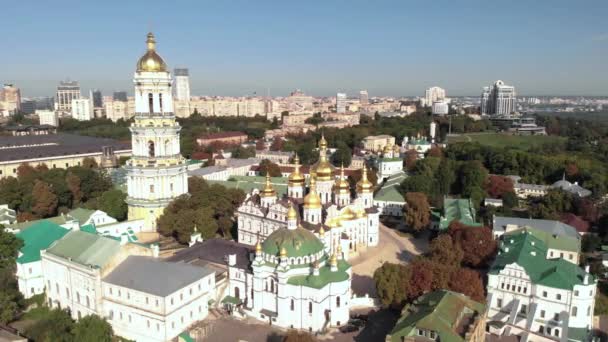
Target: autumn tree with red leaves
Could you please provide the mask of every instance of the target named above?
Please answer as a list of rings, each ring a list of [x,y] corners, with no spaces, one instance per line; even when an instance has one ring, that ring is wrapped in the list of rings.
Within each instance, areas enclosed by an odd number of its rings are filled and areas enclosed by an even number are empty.
[[[508,193],[514,193],[514,189],[513,180],[509,177],[497,175],[490,175],[486,180],[485,184],[485,189],[489,196],[493,198],[502,198],[503,194]]]
[[[493,258],[497,249],[497,244],[493,237],[490,229],[486,227],[481,227],[467,226],[457,221],[453,221],[449,226],[448,232],[455,244],[461,248],[464,254],[463,257],[463,264],[476,268],[486,266]]]

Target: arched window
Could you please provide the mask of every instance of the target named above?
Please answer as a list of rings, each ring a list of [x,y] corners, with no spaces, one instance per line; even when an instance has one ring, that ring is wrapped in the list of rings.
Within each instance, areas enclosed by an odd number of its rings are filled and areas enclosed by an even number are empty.
[[[153,95],[154,94],[150,93],[148,95],[149,112],[151,115],[153,112]]]
[[[86,306],[89,307],[90,305],[90,301],[88,296],[86,296]]]
[[[340,307],[340,297],[338,297],[340,296],[336,297],[336,307]]]
[[[290,307],[291,311],[294,311],[295,308],[295,304],[293,299],[291,299],[290,302]]]
[[[235,297],[238,299],[240,299],[240,289],[239,287],[235,287]]]
[[[572,308],[572,317],[576,317],[577,315],[577,308],[578,307],[574,306]]]
[[[270,292],[274,293],[274,281],[272,278],[270,281]]]
[[[311,302],[309,302],[308,310],[309,314],[312,314],[313,308],[313,303]]]
[[[162,114],[163,110],[163,105],[162,98],[162,94],[159,94],[159,103],[160,111]]]
[[[154,157],[155,155],[155,146],[153,141],[149,141],[148,144],[148,151],[149,157]]]

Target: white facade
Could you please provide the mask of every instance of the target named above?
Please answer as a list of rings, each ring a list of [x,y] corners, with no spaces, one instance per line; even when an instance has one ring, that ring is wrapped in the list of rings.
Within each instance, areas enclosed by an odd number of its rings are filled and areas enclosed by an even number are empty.
[[[58,113],[52,110],[36,110],[36,115],[38,115],[40,125],[50,125],[55,127],[59,127]]]
[[[447,102],[448,101],[436,101],[432,103],[432,114],[435,115],[447,115],[449,112],[449,106]]]
[[[161,293],[140,287],[137,283],[131,286],[122,286],[112,280],[113,273],[102,280],[103,306],[103,317],[106,317],[117,335],[134,341],[170,341],[193,324],[206,318],[208,314],[208,302],[215,296],[215,273],[211,272],[204,276],[197,276],[193,282],[189,282],[170,293]],[[167,262],[157,261],[165,267],[185,267],[196,268],[196,266],[173,264]],[[133,270],[135,278],[139,277],[142,271]],[[114,271],[122,272],[123,264]],[[131,262],[130,257],[125,263]],[[161,284],[165,282],[158,280]]]
[[[172,87],[172,78],[160,56],[156,55],[154,35],[148,34],[148,52],[140,60],[138,69],[135,73],[133,81],[135,86],[135,121],[130,128],[132,135],[132,157],[126,164],[128,196],[127,201],[129,208],[129,219],[140,219],[144,217],[146,230],[152,231],[156,230],[156,220],[172,199],[188,191],[186,162],[180,153],[180,132],[181,128],[176,121],[173,111]]]
[[[562,341],[587,341],[586,333],[593,328],[593,317],[596,289],[596,284],[588,269],[583,271],[578,266],[559,259],[548,259],[545,255],[546,247],[542,241],[531,236],[526,232],[513,237],[505,235],[497,260],[501,266],[494,265],[488,275],[488,323],[491,332],[501,335],[520,335],[524,334],[533,339],[551,338]],[[516,253],[514,261],[505,265],[501,264],[501,254]],[[502,322],[499,326],[491,322]]]
[[[435,103],[434,102],[438,101],[442,101],[446,98],[446,94],[445,90],[439,87],[435,86],[432,87],[428,88],[425,92],[425,102],[426,106],[430,106]]]
[[[188,69],[182,68],[177,68],[174,70],[175,82],[175,100],[180,101],[190,101],[190,90],[189,73]]]
[[[345,113],[346,111],[346,107],[347,97],[346,93],[337,93],[336,98],[336,112],[339,113]]]
[[[503,81],[499,80],[489,87],[484,87],[481,96],[481,114],[494,115],[509,115],[515,111],[516,94],[515,87],[511,86],[505,85]]]
[[[366,90],[361,90],[359,94],[360,105],[364,106],[368,104],[369,104],[369,98],[368,91]]]
[[[88,121],[94,118],[94,114],[92,106],[91,100],[86,98],[81,98],[77,99],[73,99],[71,105],[71,117],[79,121]]]

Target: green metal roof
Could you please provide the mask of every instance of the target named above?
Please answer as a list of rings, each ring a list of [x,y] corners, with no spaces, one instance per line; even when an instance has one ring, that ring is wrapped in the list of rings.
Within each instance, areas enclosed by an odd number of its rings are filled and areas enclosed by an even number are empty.
[[[586,272],[577,265],[560,258],[551,259],[547,259],[547,255],[548,247],[542,239],[536,236],[534,231],[526,230],[521,229],[517,234],[512,234],[504,236],[500,246],[499,253],[489,271],[490,274],[497,274],[508,265],[515,263],[524,268],[533,283],[555,288],[572,290],[575,285],[582,285],[584,280],[585,275],[589,275],[589,283],[595,282],[594,277]]]
[[[402,162],[403,160],[403,159],[398,157],[390,158],[384,158],[384,157],[379,160],[382,162]]]
[[[20,251],[22,255],[16,259],[18,263],[22,264],[39,261],[41,259],[40,255],[40,251],[49,247],[52,243],[61,238],[69,232],[69,230],[47,220],[41,220],[16,234],[19,239],[23,240],[24,244]]]
[[[105,237],[77,230],[72,230],[61,239],[55,242],[46,252],[60,257],[65,258],[83,265],[91,265],[99,267],[103,267],[108,262],[112,256],[120,250],[120,241]]]
[[[476,222],[475,215],[475,210],[470,200],[471,199],[459,199],[445,198],[444,201],[443,215],[441,217],[439,224],[439,230],[443,230],[447,229],[451,222],[455,220],[460,222],[465,225],[472,226],[481,226],[481,223]]]
[[[485,305],[481,303],[477,302],[462,294],[445,290],[439,290],[419,296],[412,304],[408,305],[403,309],[401,317],[390,334],[390,341],[399,342],[402,337],[417,336],[417,329],[421,329],[434,332],[439,336],[438,340],[444,342],[456,342],[465,341],[464,337],[458,333],[458,325],[463,315],[477,315],[482,314],[485,310]]]
[[[15,230],[23,230],[36,224],[43,221],[46,221],[54,223],[58,225],[62,225],[66,223],[68,218],[63,215],[59,215],[61,216],[52,217],[40,220],[36,220],[17,223],[11,224],[6,227]]]
[[[400,190],[400,184],[407,178],[407,174],[403,171],[390,176],[387,180],[382,186],[376,193],[373,200],[381,201],[396,202],[405,203],[405,199],[403,195]]]
[[[190,336],[188,332],[181,332],[183,333],[179,334],[179,338],[184,342],[195,342],[195,340]]]
[[[77,208],[72,210],[67,214],[79,222],[80,226],[87,222],[86,221],[90,219],[91,215],[95,214],[95,210],[81,208]]]
[[[296,257],[312,255],[324,250],[324,245],[313,233],[301,227],[297,227],[299,228],[291,230],[286,228],[277,229],[266,238],[262,244],[262,248],[265,253],[271,255],[279,255],[282,248],[285,248],[288,257]]]
[[[80,227],[80,230],[85,232],[93,234],[97,234],[97,231],[94,224],[87,224],[89,225],[84,225]]]
[[[208,180],[207,182],[210,184],[218,184],[230,188],[242,189],[245,193],[249,193],[254,189],[261,189],[265,186],[266,178],[261,176],[233,176],[227,181],[222,181]],[[288,179],[284,177],[271,177],[271,183],[273,187],[277,193],[279,197],[287,193],[287,185]]]
[[[579,239],[566,236],[560,236],[552,234],[542,230],[531,227],[522,227],[524,228],[517,229],[504,234],[504,236],[510,236],[516,234],[521,234],[522,231],[527,231],[531,233],[536,237],[542,240],[546,245],[549,249],[553,249],[576,252],[576,253],[580,253],[581,247],[580,241]]]
[[[349,275],[346,271],[352,266],[343,260],[338,260],[338,269],[335,271],[331,271],[330,265],[325,265],[319,269],[319,275],[309,275],[293,276],[288,279],[288,284],[309,287],[319,289],[330,283],[341,282],[349,279]]]

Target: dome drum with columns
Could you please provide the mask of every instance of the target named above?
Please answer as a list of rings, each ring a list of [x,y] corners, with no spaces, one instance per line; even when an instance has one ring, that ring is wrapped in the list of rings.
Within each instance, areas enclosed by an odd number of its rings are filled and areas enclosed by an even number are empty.
[[[132,158],[126,163],[128,195],[127,199],[129,219],[145,219],[144,229],[148,231],[156,231],[156,221],[170,201],[180,195],[188,192],[186,163],[180,152],[180,132],[181,128],[175,119],[173,111],[172,86],[172,78],[163,59],[156,53],[156,42],[153,34],[149,33],[147,37],[147,50],[137,63],[136,71],[134,75],[135,97],[135,110],[134,121],[130,127],[132,138]]]
[[[374,185],[367,179],[367,169],[362,170],[362,179],[356,184],[356,197],[352,198],[350,185],[347,180],[343,166],[336,172],[326,159],[327,151],[327,142],[323,136],[319,143],[319,162],[311,168],[308,187],[305,178],[300,171],[299,158],[294,156],[295,169],[288,179],[287,196],[279,199],[268,179],[264,189],[252,191],[237,211],[238,221],[238,241],[245,244],[254,245],[260,240],[264,240],[274,232],[287,227],[287,210],[293,204],[296,215],[300,218],[298,226],[311,233],[323,242],[326,253],[333,254],[340,250],[345,259],[365,248],[378,245],[379,212],[373,204],[373,195]]]

